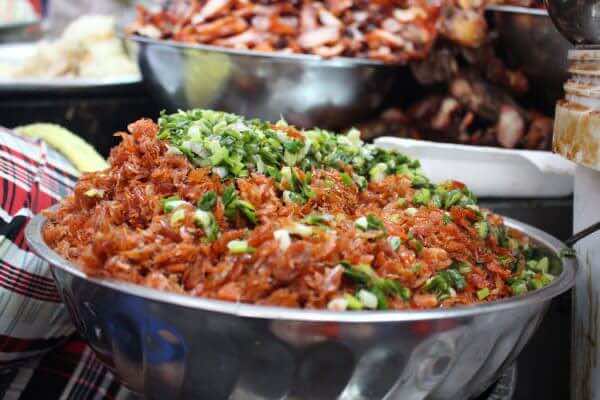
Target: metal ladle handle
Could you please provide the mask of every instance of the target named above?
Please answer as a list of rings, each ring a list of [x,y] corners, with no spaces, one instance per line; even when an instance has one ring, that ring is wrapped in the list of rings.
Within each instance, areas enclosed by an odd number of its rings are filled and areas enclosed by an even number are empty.
[[[569,247],[571,247],[578,241],[599,230],[600,230],[600,222],[598,222],[586,228],[570,237],[570,238],[566,239],[564,243]]]

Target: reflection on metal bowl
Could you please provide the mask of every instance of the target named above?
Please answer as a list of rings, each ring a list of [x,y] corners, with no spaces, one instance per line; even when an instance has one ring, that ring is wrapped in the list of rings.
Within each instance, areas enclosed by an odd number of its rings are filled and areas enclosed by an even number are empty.
[[[573,286],[576,265],[573,260],[565,260],[561,274],[547,287],[520,297],[469,307],[415,311],[340,312],[292,309],[231,303],[174,294],[119,282],[87,278],[77,267],[63,259],[44,244],[41,233],[45,218],[38,214],[27,226],[26,237],[34,251],[50,263],[60,294],[67,305],[81,335],[86,338],[99,357],[110,366],[128,387],[150,399],[184,398],[211,399],[383,399],[444,400],[467,399],[480,394],[500,376],[503,370],[511,365],[538,326],[551,299]],[[557,255],[563,244],[553,237],[527,225],[507,219],[508,225],[527,234],[556,262],[560,262]]]
[[[553,110],[555,102],[563,96],[562,86],[568,76],[567,69],[567,53],[572,46],[556,29],[546,10],[509,6],[488,6],[488,12],[492,14],[495,26],[499,36],[499,43],[508,60],[518,67],[522,68],[529,78],[535,94]]]
[[[42,21],[38,19],[36,20],[8,23],[0,23],[0,43],[4,43],[25,42],[40,39],[42,35]]]
[[[326,60],[309,55],[270,53],[225,49],[202,45],[193,45],[129,36],[125,40],[129,50],[138,60],[144,79],[163,106],[171,110],[198,108],[210,108],[273,121],[283,117],[291,123],[303,127],[345,128],[359,120],[375,115],[388,96],[395,83],[413,80],[407,67],[387,65],[379,62],[346,58]]]

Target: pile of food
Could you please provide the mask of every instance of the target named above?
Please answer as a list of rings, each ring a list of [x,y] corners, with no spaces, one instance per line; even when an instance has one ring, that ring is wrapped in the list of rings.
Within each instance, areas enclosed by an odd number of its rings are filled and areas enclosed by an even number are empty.
[[[363,144],[356,129],[340,136],[320,129],[301,131],[281,121],[274,124],[214,111],[194,110],[161,116],[157,124],[150,120],[141,120],[129,125],[130,134],[121,133],[122,143],[112,151],[108,170],[83,175],[72,196],[65,199],[58,210],[46,213],[49,220],[42,231],[47,244],[92,276],[110,277],[163,290],[229,301],[293,307],[345,310],[431,308],[480,303],[522,294],[551,283],[556,266],[528,243],[528,238],[506,227],[501,217],[478,207],[472,193],[460,182],[431,183],[420,171],[418,162],[398,153]]]
[[[157,39],[167,39],[184,42],[206,44],[230,48],[314,54],[325,57],[341,56],[367,58],[388,62],[401,63],[425,57],[438,36],[466,46],[476,47],[484,40],[487,26],[483,14],[483,2],[478,0],[432,2],[424,0],[387,0],[369,1],[365,0],[287,1],[211,0],[178,0],[166,2],[155,10],[139,6],[137,21],[129,27],[129,32]]]
[[[489,36],[479,48],[467,48],[448,43],[437,43],[425,60],[411,63],[411,68],[417,81],[422,85],[418,97],[402,104],[394,105],[372,120],[361,123],[360,129],[368,139],[380,136],[394,136],[473,145],[480,145],[537,150],[550,150],[552,141],[553,118],[546,114],[548,110],[527,106],[538,103],[530,97],[535,94],[526,75],[518,68],[511,68],[497,53],[493,37]]]
[[[391,63],[408,63],[419,86],[419,98],[407,99],[407,92],[395,96],[401,103],[394,103],[378,117],[361,123],[360,127],[366,138],[381,136],[396,136],[464,144],[543,150],[550,150],[553,120],[549,111],[534,107],[528,79],[520,69],[508,66],[496,52],[495,36],[486,23],[484,12],[485,5],[496,2],[478,0],[433,2],[417,0],[364,1],[356,0],[300,1],[295,2],[277,1],[266,2],[229,0],[179,0],[164,3],[155,10],[139,6],[137,19],[128,29],[129,33],[159,39],[206,44],[229,48],[314,54],[324,57],[338,56],[368,58]],[[504,0],[497,3],[510,4]]]
[[[116,34],[115,21],[113,17],[98,15],[90,15],[81,17],[74,21],[66,28],[61,37],[54,41],[40,42],[36,47],[32,55],[26,58],[16,65],[8,65],[0,66],[1,75],[16,79],[25,78],[47,78],[68,77],[91,78],[109,78],[127,76],[139,77],[139,71],[137,65],[129,59],[120,40]]]

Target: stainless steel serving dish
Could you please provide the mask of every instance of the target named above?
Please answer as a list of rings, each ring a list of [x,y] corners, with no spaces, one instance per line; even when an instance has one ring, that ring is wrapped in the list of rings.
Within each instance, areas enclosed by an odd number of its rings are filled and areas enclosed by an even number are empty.
[[[538,326],[552,298],[571,288],[575,274],[575,260],[565,259],[562,272],[548,287],[521,297],[475,306],[444,310],[412,311],[339,312],[290,309],[230,303],[167,293],[125,283],[87,278],[78,268],[63,259],[45,245],[40,232],[46,219],[39,215],[33,218],[26,231],[26,237],[34,251],[50,263],[60,293],[79,331],[103,361],[110,366],[128,387],[150,399],[334,399],[463,400],[478,395],[499,377],[502,370],[511,365]],[[507,224],[527,234],[557,262],[562,243],[545,232],[507,218]]]
[[[514,65],[523,69],[530,79],[534,94],[553,110],[555,102],[563,96],[562,86],[568,77],[567,52],[573,47],[559,32],[554,25],[546,10],[540,9],[510,6],[494,5],[487,8],[488,13],[492,16],[495,28],[498,33],[500,46],[506,58]]]
[[[138,36],[124,36],[129,52],[137,58],[144,80],[161,105],[171,110],[199,108],[210,108],[273,121],[277,120],[282,116],[295,125],[308,128],[318,126],[334,129],[348,127],[360,120],[375,115],[396,83],[413,80],[408,67],[394,66],[375,61],[347,58],[323,59],[317,56],[307,55],[259,52],[155,40]]]

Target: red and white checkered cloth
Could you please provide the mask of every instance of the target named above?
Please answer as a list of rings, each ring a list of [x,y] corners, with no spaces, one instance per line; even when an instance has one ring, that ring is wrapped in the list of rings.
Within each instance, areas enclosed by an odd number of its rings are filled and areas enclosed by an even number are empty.
[[[24,235],[24,228],[30,217],[60,200],[72,190],[79,174],[66,159],[47,147],[43,141],[24,138],[13,134],[9,130],[0,128],[0,365],[0,399],[65,399],[82,400],[131,398],[129,392],[122,388],[116,379],[95,357],[90,349],[80,340],[73,336],[75,330],[55,288],[48,264],[29,251]]]

